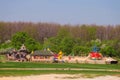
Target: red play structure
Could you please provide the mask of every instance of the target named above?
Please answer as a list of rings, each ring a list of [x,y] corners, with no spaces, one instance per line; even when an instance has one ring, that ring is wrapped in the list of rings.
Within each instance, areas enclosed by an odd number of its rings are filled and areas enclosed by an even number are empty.
[[[101,60],[102,58],[102,54],[97,52],[91,52],[90,54],[89,52],[89,56],[92,60],[93,59]]]
[[[94,46],[92,52],[89,53],[89,55],[90,59],[101,60],[103,56],[101,55],[103,54],[99,53],[99,49],[100,50],[97,46]]]

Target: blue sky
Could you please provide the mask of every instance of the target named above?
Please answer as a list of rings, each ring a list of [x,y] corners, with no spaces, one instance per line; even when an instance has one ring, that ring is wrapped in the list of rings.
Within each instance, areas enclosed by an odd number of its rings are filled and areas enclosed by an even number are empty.
[[[21,21],[30,22],[28,21],[35,22],[46,22],[64,24],[71,24],[75,25],[80,24],[89,24],[106,25],[115,25],[120,24],[120,0],[0,0],[0,21],[4,21],[8,22],[8,21],[12,22],[17,21]]]

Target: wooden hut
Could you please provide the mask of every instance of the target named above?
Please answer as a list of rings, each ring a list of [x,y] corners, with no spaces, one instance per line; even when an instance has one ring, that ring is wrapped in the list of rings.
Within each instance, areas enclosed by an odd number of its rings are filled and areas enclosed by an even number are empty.
[[[53,57],[54,59],[53,53],[49,52],[51,51],[43,50],[42,51],[36,50],[38,51],[34,51],[31,55],[31,61],[35,61],[46,62],[53,62]]]
[[[22,61],[28,61],[28,59],[26,57],[29,53],[26,48],[24,44],[23,44],[19,50],[12,49],[8,50],[6,56],[7,54],[7,59],[9,60]]]

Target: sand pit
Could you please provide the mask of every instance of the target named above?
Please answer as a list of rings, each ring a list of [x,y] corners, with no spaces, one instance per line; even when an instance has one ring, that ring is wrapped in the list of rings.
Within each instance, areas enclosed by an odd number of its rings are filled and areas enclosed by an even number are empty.
[[[46,74],[42,75],[36,75],[26,76],[14,77],[10,76],[12,77],[0,77],[0,80],[120,80],[120,77],[114,76],[102,76],[91,78],[83,78],[82,75],[78,74],[77,75],[73,74],[75,75],[63,74]]]

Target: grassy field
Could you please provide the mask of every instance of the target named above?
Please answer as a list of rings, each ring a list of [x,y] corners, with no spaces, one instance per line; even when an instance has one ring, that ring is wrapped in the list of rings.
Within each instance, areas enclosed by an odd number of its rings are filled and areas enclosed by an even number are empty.
[[[33,62],[8,62],[4,63],[0,63],[0,68],[75,68],[90,69],[119,69],[120,71],[120,64],[83,64],[69,63],[47,63]]]
[[[120,75],[120,72],[115,72],[101,71],[86,71],[88,70],[84,71],[85,70],[81,71],[71,70],[73,71],[66,70],[68,71],[62,70],[47,70],[49,71],[43,70],[36,70],[38,71],[30,70],[0,70],[0,76],[20,76],[33,75],[47,74],[78,74],[91,75],[97,75],[101,76],[106,75],[117,75],[120,76],[119,73]]]
[[[32,75],[45,74],[49,74],[53,73],[58,74],[84,74],[89,75],[89,74],[104,75],[119,75],[120,77],[119,73],[120,75],[120,64],[113,65],[109,64],[110,65],[102,64],[79,64],[63,63],[48,63],[32,62],[8,62],[4,63],[0,63],[0,76],[16,76],[20,75],[18,76]],[[99,71],[91,70],[2,70],[2,68],[25,68],[23,69],[28,68],[69,68],[73,69],[71,68],[84,69],[105,69],[105,71]],[[115,71],[109,72],[111,71],[106,71],[107,70],[119,70],[119,72]]]

